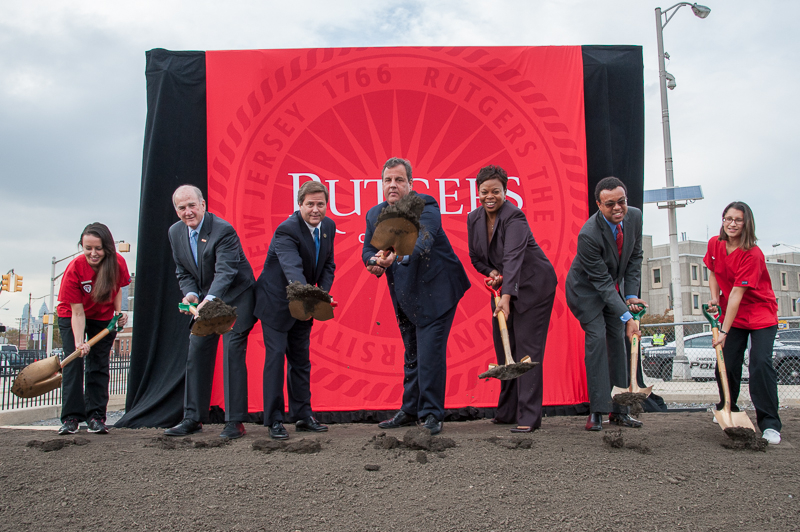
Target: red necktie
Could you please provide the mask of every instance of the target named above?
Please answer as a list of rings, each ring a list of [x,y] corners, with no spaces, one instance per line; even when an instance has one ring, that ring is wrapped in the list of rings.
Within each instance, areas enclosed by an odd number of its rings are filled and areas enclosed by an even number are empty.
[[[622,225],[620,224],[619,223],[617,227],[616,242],[619,257],[621,258],[622,251],[623,247],[623,236]]]

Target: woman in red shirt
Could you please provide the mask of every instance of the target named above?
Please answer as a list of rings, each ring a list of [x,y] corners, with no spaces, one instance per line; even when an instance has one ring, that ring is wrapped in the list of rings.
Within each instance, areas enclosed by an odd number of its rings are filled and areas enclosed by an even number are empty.
[[[83,253],[74,259],[65,270],[59,293],[58,323],[65,354],[81,349],[81,356],[63,369],[61,427],[58,434],[75,434],[81,421],[87,421],[89,432],[103,434],[108,433],[105,424],[109,392],[109,356],[116,334],[112,333],[90,347],[86,341],[107,327],[114,314],[121,312],[121,287],[130,285],[130,276],[124,259],[117,253],[112,235],[105,224],[95,222],[86,226],[82,233],[79,244]],[[123,326],[127,321],[127,317],[123,312],[118,323]]]
[[[710,310],[715,311],[718,305],[724,318],[716,345],[722,345],[730,390],[732,411],[738,411],[736,404],[740,389],[744,354],[750,340],[749,385],[751,399],[756,411],[758,425],[763,437],[771,444],[780,444],[782,426],[778,412],[777,377],[772,361],[774,339],[777,331],[777,304],[763,252],[758,248],[753,214],[748,205],[742,202],[732,202],[724,210],[720,236],[711,238],[704,261],[710,272],[709,283],[711,293]],[[720,401],[717,410],[724,405]]]

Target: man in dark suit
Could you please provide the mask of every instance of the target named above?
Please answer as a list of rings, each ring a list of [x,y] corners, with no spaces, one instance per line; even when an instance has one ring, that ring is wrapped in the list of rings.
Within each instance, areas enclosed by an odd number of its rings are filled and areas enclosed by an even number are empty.
[[[220,436],[234,439],[245,435],[244,423],[248,418],[246,352],[248,336],[255,323],[253,312],[255,302],[253,271],[243,251],[236,231],[228,222],[206,211],[206,205],[200,190],[193,186],[185,185],[178,188],[173,195],[173,203],[180,220],[168,230],[179,284],[184,295],[183,304],[198,303],[198,311],[210,300],[219,298],[227,304],[237,308],[237,319],[232,330],[223,336],[224,356],[225,427]],[[186,369],[184,411],[184,419],[177,425],[165,431],[168,436],[184,436],[202,430],[202,423],[208,416],[213,378],[219,335],[199,336],[191,335]]]
[[[380,212],[387,205],[395,203],[413,191],[412,169],[409,161],[392,157],[384,165],[382,173],[382,185],[385,201],[368,211],[362,258],[369,272],[379,277],[385,272],[405,349],[404,358],[404,390],[402,408],[393,418],[380,423],[379,428],[395,428],[416,423],[418,419],[423,421],[423,426],[434,435],[441,432],[444,415],[444,400],[446,381],[446,352],[447,342],[459,300],[470,286],[465,270],[454,252],[441,224],[441,216],[438,205],[431,196],[420,194],[425,203],[420,222],[422,227],[412,255],[399,258],[394,252],[379,251],[370,244]]]
[[[639,428],[643,423],[627,415],[627,408],[612,402],[611,395],[612,386],[627,387],[627,358],[624,337],[641,336],[637,323],[632,318],[631,311],[637,312],[647,304],[639,298],[642,257],[642,212],[638,209],[627,206],[627,191],[623,183],[615,177],[606,177],[596,185],[595,195],[598,212],[585,223],[579,234],[577,252],[567,276],[566,295],[569,308],[580,322],[585,334],[585,361],[590,404],[590,413],[585,429],[592,431],[602,430],[602,415],[609,412],[609,422],[623,426]]]
[[[325,432],[329,429],[313,418],[311,406],[309,345],[313,318],[301,322],[290,315],[286,287],[293,282],[315,285],[329,292],[334,279],[334,249],[335,223],[327,217],[328,189],[320,183],[309,180],[300,189],[297,197],[299,209],[278,226],[269,247],[263,270],[256,283],[256,316],[261,319],[265,348],[265,363],[263,376],[264,398],[264,423],[273,439],[285,439],[289,437],[284,425],[284,356],[288,362],[287,387],[289,402],[289,418],[296,420],[295,427],[297,431]]]

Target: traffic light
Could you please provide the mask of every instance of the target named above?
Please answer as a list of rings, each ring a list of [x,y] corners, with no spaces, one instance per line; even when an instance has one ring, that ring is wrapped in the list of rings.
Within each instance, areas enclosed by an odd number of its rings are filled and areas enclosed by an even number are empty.
[[[3,274],[2,277],[2,287],[0,290],[11,291],[10,284],[10,274]]]
[[[15,274],[15,281],[14,292],[20,292],[22,291],[23,283],[23,276]]]

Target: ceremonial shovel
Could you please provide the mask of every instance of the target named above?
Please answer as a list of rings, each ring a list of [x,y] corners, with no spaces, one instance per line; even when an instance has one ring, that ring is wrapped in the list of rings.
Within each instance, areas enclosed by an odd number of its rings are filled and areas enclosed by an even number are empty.
[[[22,369],[16,378],[11,388],[12,393],[21,398],[30,398],[42,395],[61,386],[62,378],[61,369],[80,355],[81,350],[77,349],[62,361],[56,355],[34,362]],[[91,347],[111,332],[116,330],[121,331],[122,327],[117,328],[117,323],[121,314],[117,314],[109,323],[107,327],[92,338],[87,342]]]
[[[316,286],[310,285],[303,285],[298,280],[287,286],[287,297],[289,300],[289,311],[293,318],[301,321],[305,321],[312,317],[319,321],[325,321],[334,318],[333,309],[338,305],[327,292]]]
[[[232,329],[237,317],[235,308],[226,304],[218,298],[217,298],[206,303],[201,311],[197,311],[197,304],[178,304],[179,310],[189,312],[194,315],[195,319],[191,329],[191,334],[198,336],[206,336],[214,334],[222,335],[228,332]]]
[[[378,217],[376,225],[370,244],[376,248],[384,251],[393,250],[396,254],[401,256],[412,255],[419,235],[420,225],[419,220],[425,205],[424,200],[414,193],[410,193],[402,198],[393,205],[388,205],[384,207]]]
[[[731,403],[730,392],[726,368],[721,346],[717,344],[716,349],[717,368],[723,392],[724,404],[721,410],[714,410],[714,416],[720,426],[729,436],[734,436],[727,429],[738,427],[751,430],[755,433],[755,428],[746,412],[731,412]],[[710,315],[708,311],[708,305],[704,304],[702,308],[704,315],[712,327],[713,341],[717,342],[719,331],[719,315],[718,311],[715,316]]]
[[[480,374],[478,378],[496,378],[500,380],[511,380],[520,376],[539,364],[539,362],[532,362],[529,356],[524,357],[519,363],[515,363],[512,357],[508,330],[504,313],[501,310],[497,315],[505,356],[506,365],[489,364],[486,372]],[[487,288],[494,296],[495,303],[496,307],[500,305],[500,291],[487,284],[493,279],[487,277],[484,281]]]
[[[634,335],[631,339],[630,372],[630,386],[627,388],[614,387],[612,391],[612,398],[619,404],[641,403],[651,394],[652,386],[644,388],[638,387],[637,373],[640,356],[640,341],[638,335]],[[642,316],[646,313],[646,308],[642,308],[642,310],[634,314],[631,319],[635,320],[638,325]],[[625,394],[638,394],[635,396]]]

